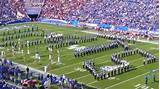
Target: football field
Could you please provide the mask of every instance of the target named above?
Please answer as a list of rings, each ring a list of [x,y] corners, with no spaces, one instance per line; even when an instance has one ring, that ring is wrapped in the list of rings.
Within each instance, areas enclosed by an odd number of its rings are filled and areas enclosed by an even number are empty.
[[[156,82],[153,82],[153,80],[150,76],[149,81],[149,82],[147,86],[145,84],[145,77],[146,75],[150,75],[151,70],[155,70],[158,69],[158,62],[153,63],[145,65],[143,65],[143,61],[145,58],[137,54],[137,55],[130,56],[123,58],[126,60],[137,69],[118,75],[117,75],[108,79],[100,80],[96,80],[87,70],[83,68],[83,62],[86,60],[93,60],[95,63],[97,69],[98,69],[103,66],[111,66],[115,65],[111,60],[111,56],[113,53],[117,53],[124,50],[121,46],[115,49],[109,50],[86,56],[77,58],[75,58],[74,54],[74,50],[75,48],[86,47],[103,44],[108,43],[110,43],[112,40],[101,38],[97,38],[97,40],[92,41],[68,46],[64,47],[61,48],[61,63],[63,64],[57,64],[58,55],[57,52],[57,48],[53,48],[53,64],[51,64],[49,59],[48,57],[49,53],[46,49],[46,47],[50,45],[48,44],[41,44],[29,47],[30,53],[31,54],[27,54],[27,47],[23,47],[24,52],[23,54],[19,53],[14,55],[14,57],[11,51],[12,47],[10,46],[5,47],[0,49],[1,50],[5,51],[5,57],[15,62],[29,66],[39,70],[44,70],[44,66],[48,65],[48,67],[47,72],[52,73],[57,75],[61,75],[63,74],[68,77],[74,79],[75,79],[79,82],[85,84],[94,89],[94,88],[99,89],[158,89],[158,82],[159,84],[158,75],[158,71],[156,75]],[[64,35],[71,35],[82,36],[89,35],[89,33],[84,33],[82,29],[78,28],[70,27],[60,27],[53,25],[38,23],[27,23],[23,24],[17,24],[16,26],[21,26],[26,25],[31,27],[32,26],[38,26],[40,30],[34,31],[33,32],[33,33],[52,32],[60,33]],[[140,48],[145,50],[153,54],[158,58],[159,56],[159,51],[158,46],[157,44],[138,42],[134,43],[136,44],[130,43],[129,42],[129,47],[133,48]],[[32,41],[40,39],[44,39],[44,37],[40,36],[32,36],[28,37],[22,37],[19,41],[18,39],[8,40],[10,41],[14,41],[19,42],[20,40],[20,44],[21,44],[25,43],[28,39],[28,41]],[[40,61],[35,60],[34,56],[36,51],[40,53],[41,57]],[[5,37],[8,35],[3,35],[1,34],[5,31],[1,31],[0,38],[0,40]],[[20,34],[22,33],[18,33],[12,34],[15,30],[9,30],[11,36],[12,35]],[[21,31],[25,30],[26,29],[20,27]],[[5,43],[5,41],[1,41],[1,44]],[[12,26],[8,26],[8,28],[15,26],[13,25]],[[92,30],[87,30],[90,31]]]

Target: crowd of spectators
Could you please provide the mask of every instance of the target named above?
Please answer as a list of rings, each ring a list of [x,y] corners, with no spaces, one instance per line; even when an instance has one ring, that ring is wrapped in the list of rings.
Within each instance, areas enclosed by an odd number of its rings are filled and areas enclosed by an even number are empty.
[[[10,0],[11,5],[11,9],[12,8],[17,12],[21,13],[22,15],[26,15],[26,13],[25,4],[23,0]]]
[[[0,12],[0,21],[9,21],[17,19],[18,16],[25,16],[26,15],[24,5],[23,0],[0,0],[0,9],[1,7]]]
[[[105,20],[106,23],[114,25],[127,26],[131,28],[137,28],[146,30],[147,29],[151,29],[155,28],[158,29],[158,0],[86,0],[88,1],[84,3],[86,4],[80,9],[76,10],[73,12],[71,12],[68,18],[70,19],[74,19],[71,17],[76,16],[81,21],[85,21],[89,22],[94,23],[104,20]]]
[[[50,18],[54,19],[52,18],[67,20],[68,14],[72,11],[74,11],[81,8],[84,3],[85,0],[46,0],[46,1],[43,8],[42,7],[41,17],[44,17],[47,18],[45,17]]]
[[[85,22],[94,23],[98,24],[102,22],[105,23],[118,26],[126,26],[130,28],[133,28],[143,30],[156,30],[159,28],[158,23],[159,23],[158,19],[159,15],[158,16],[159,9],[158,11],[159,5],[159,1],[157,0],[45,0],[44,4],[41,11],[40,17],[45,18],[59,19],[71,21],[69,20],[78,20],[81,22]],[[17,15],[20,14],[24,16],[26,15],[25,4],[24,0],[1,0],[0,3],[0,9],[1,7],[0,14],[0,20],[17,18]]]
[[[42,11],[42,17],[55,18],[67,20],[78,20],[81,22],[97,23],[101,23],[102,21],[108,24],[123,26],[128,26],[129,28],[133,28],[143,30],[149,30],[158,29],[158,10],[159,6],[158,5],[159,1],[157,0],[47,0]]]

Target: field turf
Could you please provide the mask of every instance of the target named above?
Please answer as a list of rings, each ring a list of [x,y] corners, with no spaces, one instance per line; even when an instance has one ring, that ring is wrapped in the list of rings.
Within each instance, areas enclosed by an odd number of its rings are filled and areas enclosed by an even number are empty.
[[[31,54],[27,56],[27,48],[23,48],[24,52],[24,54],[23,55],[19,54],[15,56],[12,56],[12,53],[5,48],[1,49],[6,51],[6,58],[25,65],[32,67],[36,69],[43,70],[45,65],[49,65],[48,72],[53,74],[60,75],[65,74],[67,77],[78,80],[78,82],[80,82],[89,86],[100,89],[144,89],[145,85],[144,76],[148,74],[151,70],[158,69],[158,62],[150,64],[148,64],[144,66],[143,63],[144,58],[139,55],[130,56],[124,58],[128,61],[138,69],[119,75],[118,75],[109,79],[101,80],[95,80],[94,78],[89,72],[82,68],[82,63],[86,60],[92,59],[96,63],[96,67],[98,68],[102,66],[113,65],[114,65],[111,61],[111,54],[122,51],[124,49],[121,47],[117,48],[119,49],[114,49],[107,51],[87,56],[79,58],[75,58],[73,54],[75,50],[71,49],[67,49],[70,47],[65,47],[61,48],[61,59],[62,63],[61,65],[53,64],[49,64],[48,53],[48,52],[45,47],[49,45],[44,45],[39,45],[37,46],[38,50],[40,53],[42,57],[40,62],[34,61],[36,60],[32,57],[35,55],[35,49],[36,47],[30,47],[30,50]],[[40,32],[43,30],[46,32],[55,32],[64,34],[77,35],[85,35],[89,34],[87,33],[82,32],[82,29],[72,27],[60,27],[53,25],[37,23],[26,23],[24,24],[16,24],[16,26],[26,25],[33,26],[31,25],[37,26],[42,30],[38,31]],[[152,53],[158,57],[159,55],[158,45],[153,44],[149,43],[136,42],[136,44],[134,44],[130,43],[130,47],[135,48],[139,48],[144,49],[149,52]],[[96,41],[78,44],[78,46],[88,46],[111,42],[111,40],[107,40],[102,38],[98,38],[98,40]],[[157,77],[157,82],[153,82],[153,79],[150,79],[148,86],[149,88],[147,89],[158,89],[158,79]],[[41,37],[30,37],[22,39],[21,38],[21,43],[25,41],[25,40],[29,40],[44,39]],[[57,62],[57,50],[55,47],[53,54],[54,52],[54,62]],[[2,36],[0,36],[1,40]],[[19,39],[15,39],[13,40],[17,40]],[[14,26],[13,24],[11,27]],[[10,48],[12,47],[7,47]],[[157,76],[158,78],[158,73]]]

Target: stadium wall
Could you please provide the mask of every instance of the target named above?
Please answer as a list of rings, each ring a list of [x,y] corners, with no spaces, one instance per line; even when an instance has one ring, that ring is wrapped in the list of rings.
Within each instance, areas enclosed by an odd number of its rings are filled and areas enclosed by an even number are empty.
[[[1,21],[0,24],[1,25],[13,24],[18,23],[30,22],[30,19],[28,18],[24,18],[22,19],[17,19],[5,21]]]

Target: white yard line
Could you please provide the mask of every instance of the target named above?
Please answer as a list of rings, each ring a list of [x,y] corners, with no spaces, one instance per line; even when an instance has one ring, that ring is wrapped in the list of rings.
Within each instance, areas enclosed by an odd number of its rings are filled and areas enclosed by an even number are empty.
[[[91,75],[92,74],[88,74],[86,75],[81,77],[75,78],[76,80],[86,77]]]
[[[144,73],[140,75],[136,76],[126,80],[113,85],[105,88],[106,89],[108,89],[116,86],[124,83],[137,78],[145,75],[149,73],[150,72],[145,72],[147,73]]]
[[[64,75],[67,75],[78,71],[75,70],[70,72],[64,73]]]
[[[90,85],[98,81],[94,81],[89,83],[86,85]]]
[[[144,66],[146,65],[141,65],[134,68],[139,68],[143,66]]]
[[[86,85],[93,88],[97,89],[99,88],[91,85]]]

